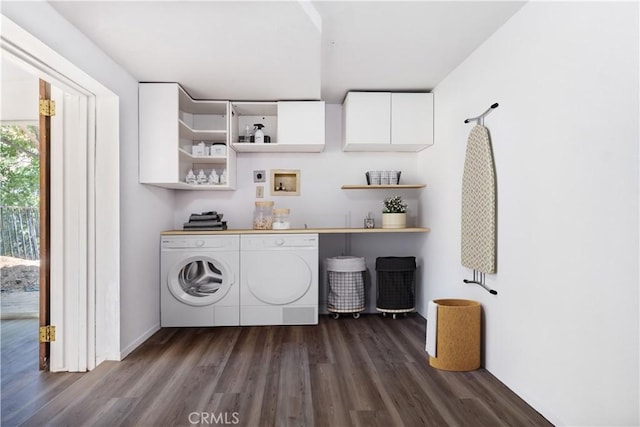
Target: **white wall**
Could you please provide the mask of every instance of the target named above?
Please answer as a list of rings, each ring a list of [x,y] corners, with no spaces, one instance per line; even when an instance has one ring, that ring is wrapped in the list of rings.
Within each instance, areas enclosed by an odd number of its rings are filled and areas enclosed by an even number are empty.
[[[159,232],[172,226],[173,192],[138,184],[138,116],[137,81],[62,17],[47,2],[12,2],[2,1],[2,13],[107,87],[119,96],[120,116],[120,222],[121,226],[120,283],[120,342],[121,356],[125,355],[139,344],[152,332],[159,328]],[[117,297],[108,301],[117,301]],[[97,304],[106,303],[97,300]]]
[[[37,77],[19,68],[5,58],[2,58],[0,68],[1,83],[0,86],[0,119],[7,122],[16,121],[26,121],[37,122],[39,119],[38,102],[39,92],[39,81]]]
[[[325,120],[326,147],[322,153],[237,153],[237,190],[204,192],[196,191],[177,191],[173,228],[180,229],[191,213],[213,210],[223,213],[229,228],[252,228],[256,184],[265,186],[265,200],[273,200],[276,207],[291,208],[292,228],[317,227],[363,227],[363,219],[371,212],[377,227],[381,225],[382,200],[387,197],[399,194],[409,203],[407,225],[418,226],[418,201],[422,190],[402,190],[391,192],[380,190],[341,190],[343,184],[364,184],[366,170],[401,170],[401,183],[413,183],[422,181],[417,170],[417,153],[364,153],[342,152],[342,107],[338,104],[327,104]],[[392,236],[377,236],[375,245],[365,236],[321,236],[321,258],[342,255],[364,256],[367,260],[369,272],[375,282],[375,258],[379,256],[410,256],[417,255],[418,240],[424,238],[424,233]],[[301,188],[299,196],[270,196],[269,191],[271,169],[299,169],[301,173]],[[253,184],[253,170],[267,170],[267,183]],[[371,289],[369,309],[374,312],[375,295]],[[323,301],[326,289],[321,289],[321,297]]]
[[[423,247],[425,263],[423,279],[426,292],[421,305],[422,313],[429,298],[458,297],[479,300],[484,306],[484,359],[486,368],[556,425],[639,425],[639,354],[638,125],[638,3],[529,2],[441,83],[435,89],[435,146],[420,154],[419,168],[426,172],[428,188],[422,201],[422,223],[433,228]],[[464,285],[461,280],[472,275],[460,265],[460,225],[461,181],[467,135],[472,126],[463,124],[464,119],[482,112],[495,101],[501,105],[485,119],[491,133],[498,181],[498,274],[486,276],[488,284],[499,292],[495,297],[475,285]]]

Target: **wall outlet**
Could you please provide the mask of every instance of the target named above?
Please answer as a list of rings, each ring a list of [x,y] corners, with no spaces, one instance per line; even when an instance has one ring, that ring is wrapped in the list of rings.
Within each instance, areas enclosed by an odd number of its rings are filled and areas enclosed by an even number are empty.
[[[264,196],[264,186],[256,186],[256,198],[263,198]]]
[[[261,182],[265,182],[266,178],[266,174],[265,170],[254,170],[253,173],[253,179],[254,183]]]

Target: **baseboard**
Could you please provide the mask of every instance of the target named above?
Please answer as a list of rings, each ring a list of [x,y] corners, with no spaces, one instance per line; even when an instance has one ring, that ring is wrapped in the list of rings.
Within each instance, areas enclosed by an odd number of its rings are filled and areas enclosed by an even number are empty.
[[[161,328],[159,323],[149,329],[128,346],[121,350],[120,355],[120,360],[122,360],[126,357],[138,347],[141,345]]]
[[[506,382],[489,369],[485,367],[486,370],[519,397],[551,423],[556,426],[563,425],[569,425],[564,422],[557,415],[553,409],[549,408],[533,395],[526,390],[523,390],[519,387],[513,387]]]

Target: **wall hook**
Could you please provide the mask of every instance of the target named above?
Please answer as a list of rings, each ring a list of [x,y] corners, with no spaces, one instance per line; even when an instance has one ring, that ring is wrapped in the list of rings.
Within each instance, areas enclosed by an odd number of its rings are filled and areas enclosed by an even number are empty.
[[[485,116],[494,109],[498,107],[499,105],[497,102],[493,104],[487,109],[487,110],[478,116],[472,118],[468,118],[464,120],[464,123],[468,123],[473,120],[477,121],[477,124],[482,125],[484,124],[484,116]]]
[[[473,280],[471,280],[463,279],[463,282],[469,284],[477,284],[484,288],[486,290],[491,294],[493,295],[497,295],[497,291],[494,290],[485,285],[485,275],[484,273],[473,270]]]

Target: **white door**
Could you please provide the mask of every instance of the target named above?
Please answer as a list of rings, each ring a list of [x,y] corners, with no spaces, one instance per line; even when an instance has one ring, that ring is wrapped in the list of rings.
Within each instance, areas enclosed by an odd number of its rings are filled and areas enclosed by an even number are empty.
[[[325,103],[322,101],[278,101],[277,114],[278,144],[325,144]]]
[[[182,260],[174,265],[168,273],[167,285],[172,295],[181,302],[193,306],[204,306],[214,304],[226,296],[234,282],[234,273],[226,262],[214,257],[200,256],[193,256]]]
[[[253,296],[263,303],[271,305],[283,305],[293,303],[307,294],[313,282],[313,273],[306,260],[294,252],[276,251],[269,252],[246,252],[242,254],[242,264],[250,267],[242,271],[245,276],[243,281]]]
[[[390,144],[390,119],[391,109],[390,98],[391,94],[388,92],[349,92],[346,98],[343,106],[344,128],[344,141],[345,145],[357,145],[361,144],[372,145],[386,145]]]

